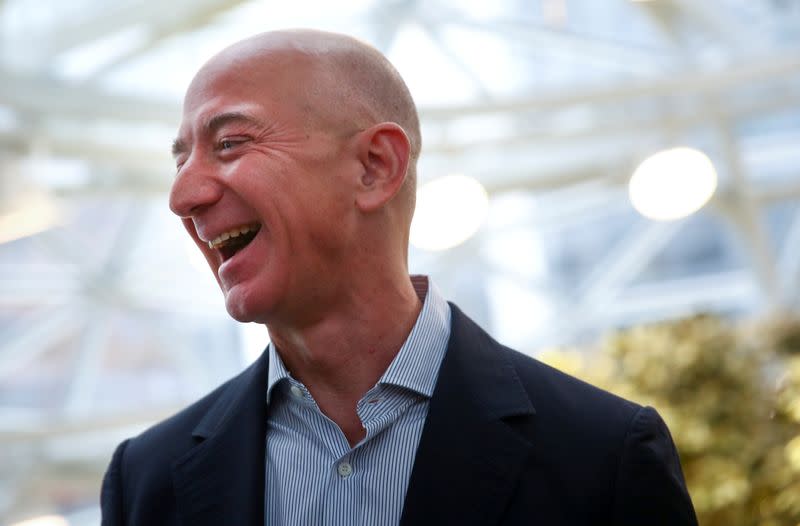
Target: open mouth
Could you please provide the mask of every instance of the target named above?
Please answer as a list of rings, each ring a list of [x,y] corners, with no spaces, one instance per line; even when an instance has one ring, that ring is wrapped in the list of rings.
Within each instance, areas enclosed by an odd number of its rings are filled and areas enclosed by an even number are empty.
[[[238,252],[248,245],[255,237],[262,226],[257,223],[248,225],[240,226],[223,233],[213,240],[208,242],[208,246],[213,249],[218,250],[222,256],[224,262],[231,258]]]

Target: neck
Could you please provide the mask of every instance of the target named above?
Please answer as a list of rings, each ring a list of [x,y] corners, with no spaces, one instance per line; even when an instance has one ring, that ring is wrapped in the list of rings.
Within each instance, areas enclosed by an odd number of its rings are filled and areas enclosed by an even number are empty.
[[[363,429],[356,412],[356,403],[375,385],[399,351],[416,321],[422,305],[407,275],[401,280],[358,287],[337,300],[333,309],[316,323],[299,328],[269,324],[270,337],[291,375],[306,386],[323,412],[339,425],[352,445],[363,438]]]

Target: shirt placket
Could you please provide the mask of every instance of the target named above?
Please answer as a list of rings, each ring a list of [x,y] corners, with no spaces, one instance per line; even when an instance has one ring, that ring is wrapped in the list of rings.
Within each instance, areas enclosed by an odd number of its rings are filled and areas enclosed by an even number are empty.
[[[328,480],[328,489],[322,524],[326,526],[338,526],[342,524],[362,524],[362,508],[358,496],[359,476],[355,449],[351,449],[345,436],[337,424],[324,415],[307,389],[299,382],[291,381],[290,392],[295,401],[311,418],[302,420],[310,427],[309,434],[321,442],[322,447],[328,451],[326,471]]]

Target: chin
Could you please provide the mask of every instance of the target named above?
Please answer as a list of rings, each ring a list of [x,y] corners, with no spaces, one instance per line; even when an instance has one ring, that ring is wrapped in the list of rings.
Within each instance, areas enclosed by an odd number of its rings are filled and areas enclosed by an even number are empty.
[[[263,313],[260,309],[247,308],[241,305],[234,305],[226,304],[226,309],[229,315],[235,320],[242,323],[249,323],[253,322],[260,323],[265,323]]]
[[[242,323],[248,323],[256,321],[254,316],[250,316],[248,313],[233,309],[229,308],[227,310],[230,316],[235,320]]]
[[[226,310],[231,317],[238,322],[247,323],[254,321],[254,317],[252,309],[248,308],[247,302],[235,297],[235,295],[228,293],[225,297]]]
[[[249,300],[248,298],[228,293],[225,298],[226,309],[229,315],[235,320],[242,323],[249,323],[253,322],[260,323],[265,323],[265,318],[264,313],[270,310],[265,306]]]

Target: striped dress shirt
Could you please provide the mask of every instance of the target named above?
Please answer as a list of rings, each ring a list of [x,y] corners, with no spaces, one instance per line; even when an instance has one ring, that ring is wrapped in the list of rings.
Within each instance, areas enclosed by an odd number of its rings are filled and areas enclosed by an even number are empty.
[[[291,377],[273,345],[269,346],[269,371],[267,397],[268,413],[266,446],[265,524],[270,526],[319,525],[391,525],[399,523],[410,476],[427,412],[450,334],[450,307],[426,276],[412,276],[412,283],[424,305],[407,339],[379,381],[357,404],[357,412],[366,431],[366,437],[352,448],[340,428],[323,414],[304,385]]]

